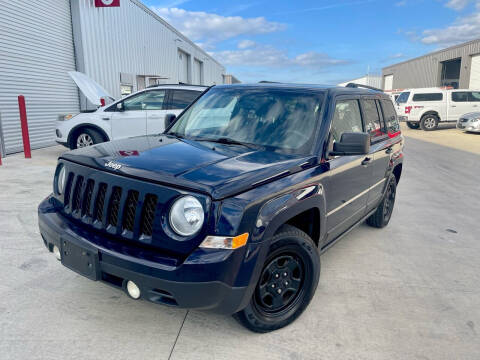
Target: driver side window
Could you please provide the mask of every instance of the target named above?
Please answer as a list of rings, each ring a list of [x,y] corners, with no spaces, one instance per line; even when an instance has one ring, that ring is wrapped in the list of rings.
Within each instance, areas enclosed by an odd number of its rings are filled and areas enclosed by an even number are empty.
[[[147,97],[147,93],[144,92],[139,94],[132,96],[128,98],[123,101],[124,109],[125,111],[144,110],[144,101]]]
[[[348,132],[363,132],[363,127],[361,114],[360,110],[359,101],[351,99],[353,100],[340,100],[336,102],[335,108],[335,112],[332,120],[331,131],[332,137],[335,142],[339,142],[343,133]]]

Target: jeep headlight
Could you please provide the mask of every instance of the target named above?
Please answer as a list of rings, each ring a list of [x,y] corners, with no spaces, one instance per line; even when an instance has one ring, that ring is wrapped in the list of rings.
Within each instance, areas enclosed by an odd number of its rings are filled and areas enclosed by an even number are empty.
[[[204,209],[200,202],[194,196],[184,196],[175,201],[170,210],[169,221],[172,228],[176,233],[182,236],[190,236],[198,232],[201,228],[204,222]]]
[[[55,191],[60,195],[63,193],[65,184],[66,176],[66,172],[65,167],[63,164],[59,164],[57,168],[56,175],[57,173],[56,178],[54,188],[55,186]]]

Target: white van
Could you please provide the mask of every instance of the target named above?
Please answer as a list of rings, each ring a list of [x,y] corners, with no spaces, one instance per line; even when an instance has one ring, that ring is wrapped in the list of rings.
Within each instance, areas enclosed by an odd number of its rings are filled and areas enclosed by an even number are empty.
[[[405,90],[397,99],[396,102],[399,120],[406,122],[408,127],[412,129],[416,129],[420,128],[427,131],[435,130],[438,126],[438,122],[456,122],[463,114],[480,110],[480,91],[466,90],[459,89],[452,90],[448,90],[440,88],[421,88]]]

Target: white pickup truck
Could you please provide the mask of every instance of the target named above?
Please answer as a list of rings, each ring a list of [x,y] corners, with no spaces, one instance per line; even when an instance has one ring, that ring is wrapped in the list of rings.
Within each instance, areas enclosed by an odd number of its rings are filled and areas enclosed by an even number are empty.
[[[408,127],[412,129],[416,129],[421,128],[422,130],[429,131],[437,129],[439,122],[456,122],[463,114],[480,110],[480,91],[459,89],[449,90],[438,88],[420,88],[406,90],[400,94],[396,101],[396,109],[400,121],[406,122]]]

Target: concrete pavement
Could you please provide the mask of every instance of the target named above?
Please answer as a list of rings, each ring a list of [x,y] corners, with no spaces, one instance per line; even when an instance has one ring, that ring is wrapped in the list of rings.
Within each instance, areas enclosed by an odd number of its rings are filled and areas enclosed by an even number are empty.
[[[477,231],[480,212],[479,194],[480,156],[433,143],[407,137],[404,173],[399,187],[396,206],[390,225],[382,231],[361,225],[322,256],[322,273],[317,293],[305,313],[291,326],[273,333],[260,335],[245,330],[230,317],[194,311],[179,310],[131,300],[122,293],[105,285],[89,281],[62,267],[44,247],[37,228],[36,206],[50,192],[56,158],[64,149],[57,147],[34,151],[32,160],[26,160],[17,155],[6,158],[0,172],[0,342],[0,359],[212,359],[479,359],[480,355],[480,243]]]

